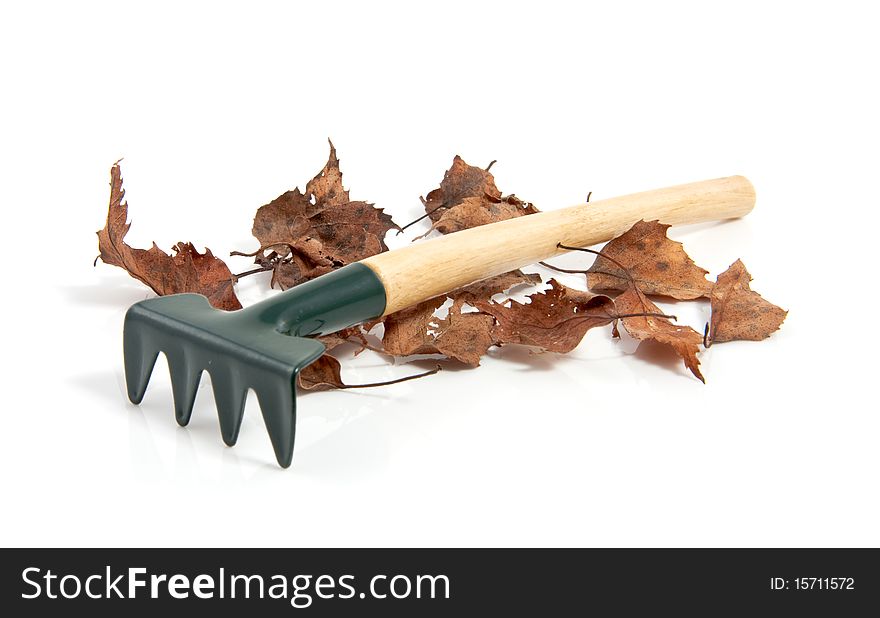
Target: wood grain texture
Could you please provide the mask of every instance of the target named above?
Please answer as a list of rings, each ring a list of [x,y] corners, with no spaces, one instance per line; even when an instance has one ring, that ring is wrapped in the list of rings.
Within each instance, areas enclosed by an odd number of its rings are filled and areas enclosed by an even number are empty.
[[[465,230],[370,257],[361,262],[373,270],[382,281],[386,289],[387,303],[384,316],[467,284],[564,253],[557,245],[588,246],[607,241],[623,233],[637,221],[658,219],[667,224],[687,224],[740,217],[751,211],[755,202],[755,189],[744,176],[731,176],[623,196],[540,213]]]

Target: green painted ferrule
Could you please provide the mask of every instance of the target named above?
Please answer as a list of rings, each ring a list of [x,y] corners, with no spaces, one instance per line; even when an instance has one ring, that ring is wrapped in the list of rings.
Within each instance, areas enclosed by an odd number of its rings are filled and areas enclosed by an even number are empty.
[[[301,284],[254,305],[244,310],[250,318],[256,317],[263,323],[272,324],[279,333],[295,336],[308,336],[329,334],[382,315],[386,305],[385,289],[380,279],[369,267],[359,263],[354,263]]]

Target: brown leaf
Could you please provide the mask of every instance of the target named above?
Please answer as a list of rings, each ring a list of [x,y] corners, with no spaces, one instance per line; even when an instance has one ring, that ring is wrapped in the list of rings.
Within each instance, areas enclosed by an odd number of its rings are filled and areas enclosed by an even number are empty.
[[[324,354],[315,361],[301,370],[297,376],[298,385],[303,389],[309,391],[315,391],[328,390],[336,388],[345,388],[346,386],[341,377],[341,366],[338,360],[328,354]]]
[[[283,262],[278,265],[271,281],[271,288],[276,286],[282,290],[286,290],[306,280],[309,280],[335,270],[335,266],[331,265],[320,265],[308,268],[296,267],[291,267],[292,263]]]
[[[636,340],[651,340],[671,347],[683,360],[688,369],[699,379],[705,383],[705,380],[699,369],[699,361],[696,356],[702,342],[702,336],[692,328],[674,324],[666,318],[650,316],[621,317],[625,330]],[[635,286],[631,286],[613,300],[618,315],[649,313],[662,314],[659,308],[653,303]]]
[[[307,233],[309,228],[308,220],[318,209],[313,203],[296,188],[286,192],[257,210],[252,229],[252,233],[260,242],[262,247],[271,247],[283,255],[286,255],[287,248],[282,245],[287,243],[293,244]]]
[[[359,201],[352,201],[325,209],[309,219],[310,228],[308,234],[322,243],[324,252],[334,260],[344,264],[353,262],[389,250],[384,241],[384,234],[390,229],[398,227],[391,221],[391,217],[367,202]]]
[[[450,169],[446,171],[438,189],[431,191],[427,196],[425,202],[426,211],[431,212],[430,217],[432,221],[436,223],[444,213],[436,209],[451,209],[457,206],[466,198],[481,198],[485,196],[494,200],[500,200],[501,194],[495,184],[493,175],[486,170],[468,164],[457,154]]]
[[[433,342],[434,337],[428,334],[430,324],[438,321],[432,314],[446,301],[445,297],[439,296],[428,300],[407,309],[393,313],[382,320],[385,330],[382,341],[384,350],[389,354],[396,356],[408,356],[416,354],[433,354],[438,352]]]
[[[704,277],[709,272],[697,266],[686,253],[681,243],[669,239],[666,234],[670,226],[656,221],[639,221],[628,231],[606,244],[587,273],[587,285],[591,290],[604,291],[624,291],[629,287],[630,277],[644,294],[668,296],[680,300],[709,296],[713,285]]]
[[[533,213],[506,201],[498,202],[489,201],[484,198],[472,197],[463,200],[459,205],[452,209],[446,210],[432,228],[444,234],[452,233],[462,230]]]
[[[615,318],[612,300],[605,296],[599,296],[569,288],[551,278],[551,289],[528,297],[530,302],[525,304],[510,300],[510,306],[489,302],[476,302],[477,308],[493,317],[496,323],[491,335],[497,344],[511,343],[536,346],[552,352],[567,353],[577,347],[589,329],[611,323]]]
[[[327,257],[321,242],[312,238],[306,238],[296,243],[286,246],[288,256],[284,257],[277,251],[270,251],[266,253],[258,252],[255,262],[264,267],[272,270],[271,287],[278,287],[283,290],[288,289],[303,281],[322,275],[331,271],[340,264]]]
[[[358,339],[362,349],[367,346],[367,342],[358,326],[354,326],[318,338],[324,345],[326,349],[324,354],[311,364],[303,368],[297,376],[298,385],[304,390],[313,391],[330,390],[336,388],[346,388],[347,386],[341,379],[341,365],[339,361],[328,353],[339,346],[350,342],[354,339]]]
[[[526,274],[519,269],[485,279],[457,289],[449,294],[457,305],[477,300],[488,301],[493,295],[504,292],[519,285],[534,284],[541,283],[541,276],[537,274]]]
[[[361,347],[355,354],[358,353],[367,347],[368,343],[364,335],[359,326],[353,326],[330,334],[318,337],[318,340],[322,342],[328,352],[346,343],[355,343]]]
[[[207,247],[204,253],[199,253],[191,243],[180,242],[173,247],[174,255],[168,255],[154,244],[149,250],[132,248],[123,241],[129,230],[127,202],[123,201],[125,194],[119,161],[111,167],[111,193],[106,225],[98,234],[100,257],[103,262],[122,268],[149,287],[160,296],[184,292],[203,294],[215,308],[227,310],[240,310],[241,305],[234,292],[235,279],[224,262],[214,256]]]
[[[751,276],[741,260],[737,260],[724,273],[720,274],[710,296],[711,312],[710,330],[708,338],[709,344],[737,340],[747,340],[758,341],[768,337],[779,328],[786,317],[788,312],[767,301],[750,288]]]
[[[438,318],[432,314],[446,301],[447,296],[436,297],[411,308],[390,315],[382,320],[386,329],[382,341],[385,352],[395,356],[407,356],[419,354],[440,354],[472,367],[478,366],[481,358],[494,343],[492,334],[494,319],[490,316],[472,312],[461,312],[465,303],[473,304],[482,300],[488,301],[491,296],[522,284],[540,282],[540,275],[529,275],[515,270],[457,289],[447,295],[454,302],[446,318]]]
[[[316,206],[340,205],[349,202],[349,192],[344,190],[342,183],[342,175],[336,151],[332,141],[328,140],[330,147],[330,153],[327,162],[322,170],[311,180],[306,184],[306,192],[314,197]]]
[[[490,316],[477,313],[461,313],[459,309],[452,307],[445,318],[438,318],[432,314],[445,301],[444,297],[422,303],[411,309],[393,314],[385,319],[385,332],[382,343],[385,351],[395,356],[406,356],[426,354],[441,354],[472,367],[479,366],[481,357],[493,343],[491,335],[493,320]]]
[[[425,209],[433,223],[432,230],[436,230],[444,234],[538,212],[532,204],[524,202],[515,196],[503,197],[495,184],[493,175],[486,170],[469,165],[457,154],[450,169],[445,174],[439,188],[430,192],[424,202]]]
[[[471,367],[479,366],[481,358],[495,342],[492,333],[493,317],[479,313],[461,313],[458,308],[452,306],[446,318],[438,320],[433,330],[435,334],[433,344],[437,352]]]
[[[252,231],[264,251],[256,257],[256,263],[273,269],[273,283],[285,289],[339,267],[387,250],[384,237],[389,229],[400,229],[383,210],[363,201],[351,201],[342,183],[342,176],[335,148],[331,141],[329,159],[320,173],[307,183],[304,194],[298,188],[287,192],[257,210]]]

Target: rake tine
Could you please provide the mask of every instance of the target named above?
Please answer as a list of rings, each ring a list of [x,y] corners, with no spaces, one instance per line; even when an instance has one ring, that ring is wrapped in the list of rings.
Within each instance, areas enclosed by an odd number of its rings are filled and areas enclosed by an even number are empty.
[[[273,384],[267,384],[257,390],[257,395],[263,417],[275,454],[278,464],[285,469],[291,465],[294,447],[295,433],[295,404],[294,381],[292,376],[290,380]]]
[[[229,446],[234,446],[237,441],[243,416],[247,390],[236,373],[227,369],[216,368],[210,371],[213,389],[223,441]]]
[[[176,420],[180,426],[185,426],[190,422],[197,390],[201,377],[201,369],[196,367],[187,357],[184,351],[180,349],[166,352],[171,379],[172,390]]]
[[[132,403],[139,404],[143,398],[159,353],[158,349],[148,344],[142,333],[137,329],[132,328],[125,331],[124,338],[124,368],[128,397]]]

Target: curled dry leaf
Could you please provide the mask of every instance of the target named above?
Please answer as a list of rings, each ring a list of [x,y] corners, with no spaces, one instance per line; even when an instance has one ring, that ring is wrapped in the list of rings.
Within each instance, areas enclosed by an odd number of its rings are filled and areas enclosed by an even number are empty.
[[[453,160],[452,166],[446,171],[438,189],[431,191],[425,199],[425,207],[433,223],[437,223],[444,213],[441,209],[448,210],[457,207],[464,199],[484,196],[493,201],[501,200],[501,193],[495,185],[494,176],[487,170],[469,165],[457,154]]]
[[[389,315],[382,320],[385,330],[382,341],[384,351],[394,356],[407,356],[423,354],[440,354],[472,367],[478,366],[481,358],[495,342],[492,335],[494,322],[493,317],[479,313],[461,312],[465,303],[474,305],[481,300],[488,301],[493,295],[520,285],[540,282],[540,276],[526,274],[517,270],[483,280],[452,292],[447,296],[453,301],[446,318],[438,318],[433,314],[448,300],[446,295],[430,299],[414,307]]]
[[[548,351],[565,353],[575,348],[589,329],[611,323],[616,317],[611,299],[571,289],[552,279],[549,290],[530,295],[528,304],[510,301],[510,305],[490,301],[491,296],[520,283],[534,283],[536,276],[514,271],[449,293],[453,302],[445,319],[433,315],[446,301],[445,296],[431,299],[409,309],[387,316],[384,320],[385,331],[382,342],[384,351],[397,357],[424,354],[441,354],[472,367],[478,366],[483,355],[494,345],[519,344],[538,347]],[[480,312],[462,312],[465,303],[474,306]]]
[[[430,299],[407,309],[388,315],[381,321],[384,325],[384,332],[382,340],[382,346],[385,352],[394,356],[408,356],[418,354],[432,354],[438,352],[433,344],[434,337],[429,332],[430,324],[437,321],[433,314],[445,302],[446,298],[441,296]]]
[[[299,283],[327,273],[342,265],[341,262],[333,260],[325,254],[323,246],[318,240],[311,238],[306,238],[290,246],[290,252],[285,256],[274,250],[267,252],[259,252],[254,261],[265,269],[273,271],[269,287],[277,287],[283,290],[289,289]]]
[[[542,280],[540,274],[526,274],[519,269],[488,278],[454,290],[450,295],[456,305],[461,305],[465,303],[472,303],[478,300],[487,301],[496,294],[508,291],[519,286],[539,284]]]
[[[409,309],[387,316],[384,321],[385,330],[382,341],[384,351],[394,356],[403,357],[415,355],[440,354],[472,367],[479,366],[481,357],[493,343],[490,334],[492,323],[491,317],[477,313],[461,313],[459,308],[452,307],[445,318],[434,317],[434,312],[446,301],[446,297],[439,297],[422,303]]]
[[[346,343],[354,343],[360,346],[355,355],[367,347],[368,343],[359,327],[354,326],[317,338],[325,345],[325,353],[318,360],[302,369],[297,376],[298,385],[305,390],[328,390],[334,388],[347,388],[341,377],[341,363],[328,352]]]
[[[481,358],[495,342],[491,333],[493,321],[491,317],[480,313],[462,313],[459,309],[451,308],[446,318],[439,320],[434,328],[434,342],[437,352],[471,367],[479,366]]]
[[[494,318],[495,322],[492,332],[493,341],[500,345],[513,343],[539,347],[547,351],[566,353],[577,347],[589,329],[611,323],[615,318],[614,305],[609,297],[571,289],[551,278],[549,290],[528,296],[529,303],[510,302],[509,306],[492,302],[477,302],[476,307]]]
[[[125,194],[119,161],[111,167],[111,190],[107,220],[104,228],[97,232],[101,260],[108,264],[120,267],[152,289],[158,295],[181,293],[196,293],[205,295],[214,307],[225,310],[241,309],[241,305],[234,291],[235,278],[222,260],[214,256],[207,247],[202,254],[190,243],[180,242],[173,246],[174,255],[167,254],[154,244],[149,250],[131,248],[124,240],[130,228],[128,221],[128,205],[124,198]]]
[[[747,340],[758,341],[768,337],[779,328],[786,317],[788,312],[767,301],[750,288],[751,276],[741,260],[737,260],[724,273],[720,274],[710,296],[711,310],[711,317],[707,344],[737,340]]]
[[[513,195],[503,197],[495,184],[493,175],[487,170],[468,165],[460,156],[456,155],[450,168],[445,174],[439,188],[430,192],[424,202],[425,209],[433,224],[431,229],[446,234],[482,225],[538,212],[537,208]]]
[[[252,229],[252,234],[260,241],[261,245],[268,247],[275,247],[279,253],[286,254],[285,243],[294,243],[307,234],[309,227],[308,218],[315,214],[316,206],[312,204],[308,196],[302,194],[299,189],[295,188],[284,193],[267,204],[257,210]]]
[[[341,375],[341,364],[337,359],[328,354],[324,354],[315,361],[301,370],[297,376],[298,386],[304,390],[309,391],[316,391],[343,388],[347,386],[342,380]]]
[[[478,366],[481,358],[492,344],[490,333],[492,321],[488,316],[476,313],[462,313],[452,308],[445,318],[439,318],[433,315],[435,310],[446,300],[442,298],[437,302],[431,301],[421,304],[406,312],[399,312],[385,319],[385,332],[382,343],[384,351],[392,355],[401,357],[426,354],[440,354],[472,367]]]
[[[632,316],[621,318],[625,329],[636,340],[651,340],[671,347],[683,360],[687,368],[699,379],[705,383],[705,379],[701,373],[697,356],[703,337],[692,328],[674,324],[667,318],[633,314],[662,314],[659,308],[653,303],[636,286],[630,286],[627,290],[614,299],[617,314]]]
[[[327,352],[331,351],[343,344],[350,343],[360,346],[355,352],[355,356],[368,347],[368,342],[359,326],[354,326],[326,335],[317,338],[323,343]]]
[[[589,289],[599,291],[627,291],[631,279],[644,294],[668,296],[680,300],[693,299],[710,295],[713,284],[704,277],[709,272],[696,265],[686,253],[681,243],[672,240],[667,237],[667,231],[670,226],[656,221],[639,221],[623,234],[606,244],[586,275]]]
[[[387,250],[384,240],[387,231],[399,228],[383,210],[363,201],[352,201],[342,184],[342,176],[335,148],[331,141],[329,160],[320,173],[307,183],[305,193],[295,188],[256,210],[252,232],[262,246],[254,261],[264,268],[273,270],[273,284],[285,289],[339,267]]]

